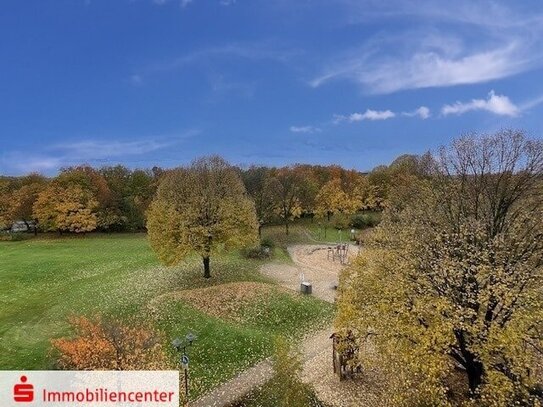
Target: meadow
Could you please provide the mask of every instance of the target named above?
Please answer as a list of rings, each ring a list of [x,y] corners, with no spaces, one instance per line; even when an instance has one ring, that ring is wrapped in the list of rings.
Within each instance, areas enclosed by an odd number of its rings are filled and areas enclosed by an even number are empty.
[[[71,335],[67,317],[73,315],[113,317],[130,323],[144,322],[150,324],[162,334],[173,367],[178,357],[168,344],[176,336],[182,337],[191,330],[198,338],[191,350],[191,398],[195,398],[211,388],[272,353],[274,336],[281,335],[296,340],[309,331],[328,323],[332,319],[333,306],[317,299],[287,292],[261,275],[258,270],[263,261],[246,259],[238,252],[226,253],[212,258],[212,279],[206,280],[202,277],[201,262],[196,256],[178,267],[165,267],[160,264],[149,246],[145,234],[94,234],[86,236],[58,237],[44,237],[16,242],[0,242],[0,369],[45,369],[54,367],[54,357],[51,353],[50,339]],[[288,238],[288,243],[308,241],[307,234],[300,225]],[[279,243],[274,261],[289,261]],[[280,236],[278,226],[263,231],[267,237]],[[214,304],[201,303],[198,298],[209,298]],[[224,295],[204,295],[207,289]]]

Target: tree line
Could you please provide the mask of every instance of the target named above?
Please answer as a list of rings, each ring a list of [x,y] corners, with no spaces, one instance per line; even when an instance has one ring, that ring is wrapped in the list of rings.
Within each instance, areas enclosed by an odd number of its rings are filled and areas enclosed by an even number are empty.
[[[166,170],[156,167],[149,169],[129,169],[121,165],[96,168],[86,165],[62,168],[57,176],[51,178],[35,173],[18,177],[0,177],[0,228],[7,229],[15,222],[23,222],[36,232],[83,233],[95,231],[110,232],[130,232],[147,230],[147,212],[165,175],[175,170]],[[302,216],[316,216],[328,222],[333,214],[351,214],[361,210],[381,210],[386,206],[390,192],[409,177],[421,174],[429,157],[405,155],[398,158],[389,166],[380,166],[368,173],[345,169],[336,165],[327,166],[300,164],[284,167],[251,166],[247,168],[232,167],[242,181],[244,188],[254,203],[259,229],[266,224],[283,224],[288,235],[291,221]]]

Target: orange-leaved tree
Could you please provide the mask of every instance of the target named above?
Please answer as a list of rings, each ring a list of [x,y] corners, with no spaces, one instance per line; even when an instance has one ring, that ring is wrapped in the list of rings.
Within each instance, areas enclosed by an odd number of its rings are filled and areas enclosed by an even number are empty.
[[[60,368],[67,370],[143,370],[164,369],[167,365],[166,358],[162,348],[160,337],[150,329],[140,326],[136,327],[128,326],[118,321],[99,318],[89,319],[82,316],[70,318],[70,323],[76,335],[71,338],[52,339],[53,352],[57,354],[57,363]]]

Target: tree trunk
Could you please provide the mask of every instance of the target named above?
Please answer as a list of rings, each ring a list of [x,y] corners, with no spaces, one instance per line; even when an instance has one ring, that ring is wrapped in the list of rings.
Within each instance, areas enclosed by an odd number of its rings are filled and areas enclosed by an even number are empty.
[[[260,240],[262,236],[262,224],[259,223],[258,230],[258,236]]]
[[[327,211],[327,221],[330,222],[331,214],[331,212],[329,211]]]
[[[468,382],[470,393],[473,395],[475,395],[479,386],[480,386],[483,381],[483,375],[484,371],[482,363],[475,359],[474,355],[471,354],[471,352],[465,352],[464,356],[466,360],[466,373],[468,376]]]
[[[204,278],[209,278],[211,277],[210,270],[210,258],[208,254],[207,256],[203,257],[204,274]]]
[[[286,235],[289,235],[289,224],[288,220],[286,221],[285,222],[285,227]]]

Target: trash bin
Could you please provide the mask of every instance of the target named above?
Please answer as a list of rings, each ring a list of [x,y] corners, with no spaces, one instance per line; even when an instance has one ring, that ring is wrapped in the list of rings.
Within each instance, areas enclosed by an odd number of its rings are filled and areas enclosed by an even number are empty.
[[[302,294],[312,294],[312,284],[308,282],[302,282],[301,284],[301,288],[300,290]]]

